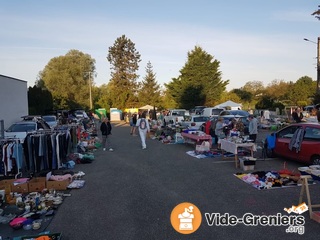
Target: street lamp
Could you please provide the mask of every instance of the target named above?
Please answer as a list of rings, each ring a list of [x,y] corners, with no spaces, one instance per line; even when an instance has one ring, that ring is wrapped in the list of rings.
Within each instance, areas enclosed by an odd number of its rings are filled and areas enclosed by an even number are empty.
[[[320,92],[320,37],[318,37],[318,41],[317,43],[306,38],[303,39],[306,41],[311,42],[315,44],[317,44],[317,86],[316,93],[320,93],[319,90]]]
[[[87,71],[89,72],[84,72],[84,74],[88,74],[89,78],[89,97],[90,109],[91,111],[93,106],[92,99],[92,76],[91,78],[92,74],[95,78],[97,75],[98,74],[94,71]]]

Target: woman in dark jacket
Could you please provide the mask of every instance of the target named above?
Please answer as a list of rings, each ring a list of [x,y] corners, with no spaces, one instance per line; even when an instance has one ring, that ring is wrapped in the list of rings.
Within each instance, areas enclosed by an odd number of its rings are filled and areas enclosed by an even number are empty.
[[[101,124],[100,129],[100,130],[102,134],[102,139],[103,151],[106,151],[107,147],[109,151],[113,151],[113,148],[111,146],[111,142],[110,140],[112,127],[108,118],[106,116]]]

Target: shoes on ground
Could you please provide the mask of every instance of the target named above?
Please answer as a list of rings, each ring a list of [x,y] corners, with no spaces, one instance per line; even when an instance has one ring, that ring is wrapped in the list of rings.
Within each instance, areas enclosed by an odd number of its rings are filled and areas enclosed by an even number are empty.
[[[109,148],[109,150],[110,152],[115,151],[111,148]]]
[[[145,148],[147,147],[142,147],[143,150],[147,149]]]
[[[103,148],[103,151],[106,151],[106,148]]]

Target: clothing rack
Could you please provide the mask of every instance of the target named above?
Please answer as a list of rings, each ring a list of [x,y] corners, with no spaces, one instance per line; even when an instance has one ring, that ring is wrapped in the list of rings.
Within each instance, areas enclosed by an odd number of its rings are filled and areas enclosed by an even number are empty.
[[[1,152],[0,155],[1,156],[0,160],[4,169],[4,176],[8,176],[7,175],[9,171],[10,174],[12,170],[16,170],[15,174],[15,178],[17,178],[21,173],[22,175],[21,170],[24,164],[24,160],[22,154],[22,145],[20,140],[21,139],[12,137],[10,138],[0,139]],[[9,143],[19,144],[20,146],[21,147],[14,148],[14,146],[11,146],[15,151],[16,152],[12,152],[12,156],[16,156],[14,157],[16,158],[9,158],[10,162],[9,163],[4,161],[5,160],[3,154],[3,149],[6,143],[7,144],[11,144]],[[8,171],[6,169],[7,165],[5,163],[10,164],[10,170]],[[15,163],[12,165],[13,162],[12,161],[14,159]],[[8,159],[7,157],[6,160],[8,160]],[[6,146],[9,147],[9,146],[10,145]],[[21,160],[20,158],[21,156]]]

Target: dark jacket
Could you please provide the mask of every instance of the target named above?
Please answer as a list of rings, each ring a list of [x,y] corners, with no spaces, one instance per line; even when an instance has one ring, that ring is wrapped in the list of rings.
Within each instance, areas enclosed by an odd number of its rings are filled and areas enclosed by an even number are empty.
[[[110,123],[111,122],[102,122],[100,128],[101,133],[106,136],[111,134],[112,127]]]
[[[299,115],[297,112],[293,112],[292,115],[293,120],[298,123],[302,121],[303,117],[303,115],[300,111]]]

